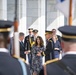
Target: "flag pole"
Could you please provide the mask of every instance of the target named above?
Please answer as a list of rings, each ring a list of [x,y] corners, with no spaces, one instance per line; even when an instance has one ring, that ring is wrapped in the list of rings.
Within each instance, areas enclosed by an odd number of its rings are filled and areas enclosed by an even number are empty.
[[[70,0],[69,5],[69,26],[72,26],[72,0]]]

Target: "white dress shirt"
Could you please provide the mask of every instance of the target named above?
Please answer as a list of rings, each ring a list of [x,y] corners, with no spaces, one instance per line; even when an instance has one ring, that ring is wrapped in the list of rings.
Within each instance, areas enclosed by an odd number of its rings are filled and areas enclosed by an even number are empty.
[[[74,51],[68,51],[70,52],[63,53],[62,57],[63,56],[64,56],[68,54],[75,54],[76,56],[76,52]]]
[[[6,53],[10,52],[5,48],[0,48],[0,52],[8,52]]]

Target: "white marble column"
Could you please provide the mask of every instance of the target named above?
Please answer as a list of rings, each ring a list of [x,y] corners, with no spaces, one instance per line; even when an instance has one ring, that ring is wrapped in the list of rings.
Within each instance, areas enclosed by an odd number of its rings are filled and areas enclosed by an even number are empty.
[[[26,4],[27,0],[19,0],[19,13],[20,11],[19,16],[19,32],[23,32],[26,36],[26,27],[27,23],[26,18],[26,8],[27,4],[26,6],[27,2]]]
[[[39,19],[38,24],[39,35],[42,36],[43,40],[45,40],[45,0],[38,0],[38,15]]]
[[[57,11],[57,18],[58,16],[57,23],[56,27],[57,26],[56,28],[59,28],[60,26],[64,26],[64,15],[59,11]],[[61,35],[61,34],[57,29],[57,34]]]
[[[0,0],[0,20],[7,20],[7,0]]]
[[[44,42],[45,45],[45,23],[46,25],[45,20],[45,0],[39,0],[38,3],[38,15],[40,19],[39,18],[38,25],[39,35],[43,38]],[[45,62],[45,57],[43,57],[43,63],[42,64],[46,63]]]
[[[26,29],[27,31],[26,26],[27,25],[26,16],[27,14],[26,13],[27,9],[26,11],[27,7],[26,9],[27,4],[26,6],[27,2],[26,4],[27,0],[19,0],[19,13],[20,11],[19,18],[19,32],[23,32],[25,35],[26,37]],[[29,64],[28,57],[27,53],[26,56],[26,63]]]

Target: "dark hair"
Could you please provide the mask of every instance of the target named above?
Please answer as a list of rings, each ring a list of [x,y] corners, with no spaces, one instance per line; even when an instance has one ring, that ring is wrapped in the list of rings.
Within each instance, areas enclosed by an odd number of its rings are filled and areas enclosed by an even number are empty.
[[[55,30],[57,29],[53,29],[51,30]]]
[[[25,33],[21,32],[19,33],[19,37],[22,36],[24,36],[24,34]]]
[[[52,29],[52,33],[54,31],[56,31],[56,29]]]
[[[1,33],[0,34],[0,43],[1,45],[3,41],[4,44],[4,47],[7,48],[8,41],[9,33],[10,32],[3,32]]]
[[[40,46],[42,47],[44,44],[43,40],[41,36],[37,36],[35,43],[35,47],[36,46],[38,45],[37,40],[38,37],[40,40]]]

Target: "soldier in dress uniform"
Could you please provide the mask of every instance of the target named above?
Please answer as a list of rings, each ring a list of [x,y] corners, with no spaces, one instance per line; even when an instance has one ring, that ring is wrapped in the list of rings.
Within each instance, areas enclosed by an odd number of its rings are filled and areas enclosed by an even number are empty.
[[[9,50],[7,49],[7,47],[10,41],[10,39],[9,39],[9,33],[10,33],[11,27],[13,25],[13,22],[9,21],[0,20],[0,75],[24,75],[25,74],[25,75],[30,75],[30,72],[28,66],[21,59],[18,58],[15,58],[10,55]],[[25,65],[22,67],[22,64]],[[20,62],[22,62],[22,64]],[[19,61],[21,61],[19,62]]]
[[[29,35],[27,35],[24,39],[25,52],[25,54],[28,54],[28,60],[30,61],[28,61],[31,66],[31,59],[32,61],[31,52],[31,48],[33,44],[34,40],[33,32],[33,28],[30,28],[28,29]]]
[[[43,51],[42,56],[45,56],[45,61],[46,63],[49,59],[50,61],[52,57],[51,54],[52,50],[51,52],[52,48],[51,50],[52,47],[51,42],[53,41],[50,40],[52,36],[52,31],[46,30],[45,33],[46,44],[46,48],[44,52]],[[42,68],[39,74],[40,75],[44,75],[43,69]]]
[[[62,34],[62,39],[61,46],[62,44],[63,55],[62,59],[58,61],[58,59],[51,60],[46,62],[44,67],[47,67],[43,69],[46,71],[44,71],[44,75],[76,75],[76,26],[66,26],[68,25],[60,27],[59,26],[59,30]]]
[[[38,31],[39,30],[35,29],[33,30],[34,40],[35,41],[38,35]]]
[[[45,62],[51,59],[51,55],[52,49],[51,50],[52,47],[51,42],[53,41],[50,41],[52,33],[52,31],[45,30],[47,31],[45,31],[46,43],[46,50],[44,51],[45,57]]]
[[[52,36],[52,31],[50,31],[46,30],[45,33],[46,45],[47,45]]]
[[[29,31],[29,35],[26,36],[24,40],[24,44],[26,51],[30,51],[31,49],[32,44],[34,40],[33,32],[33,28],[29,28],[28,31]]]

